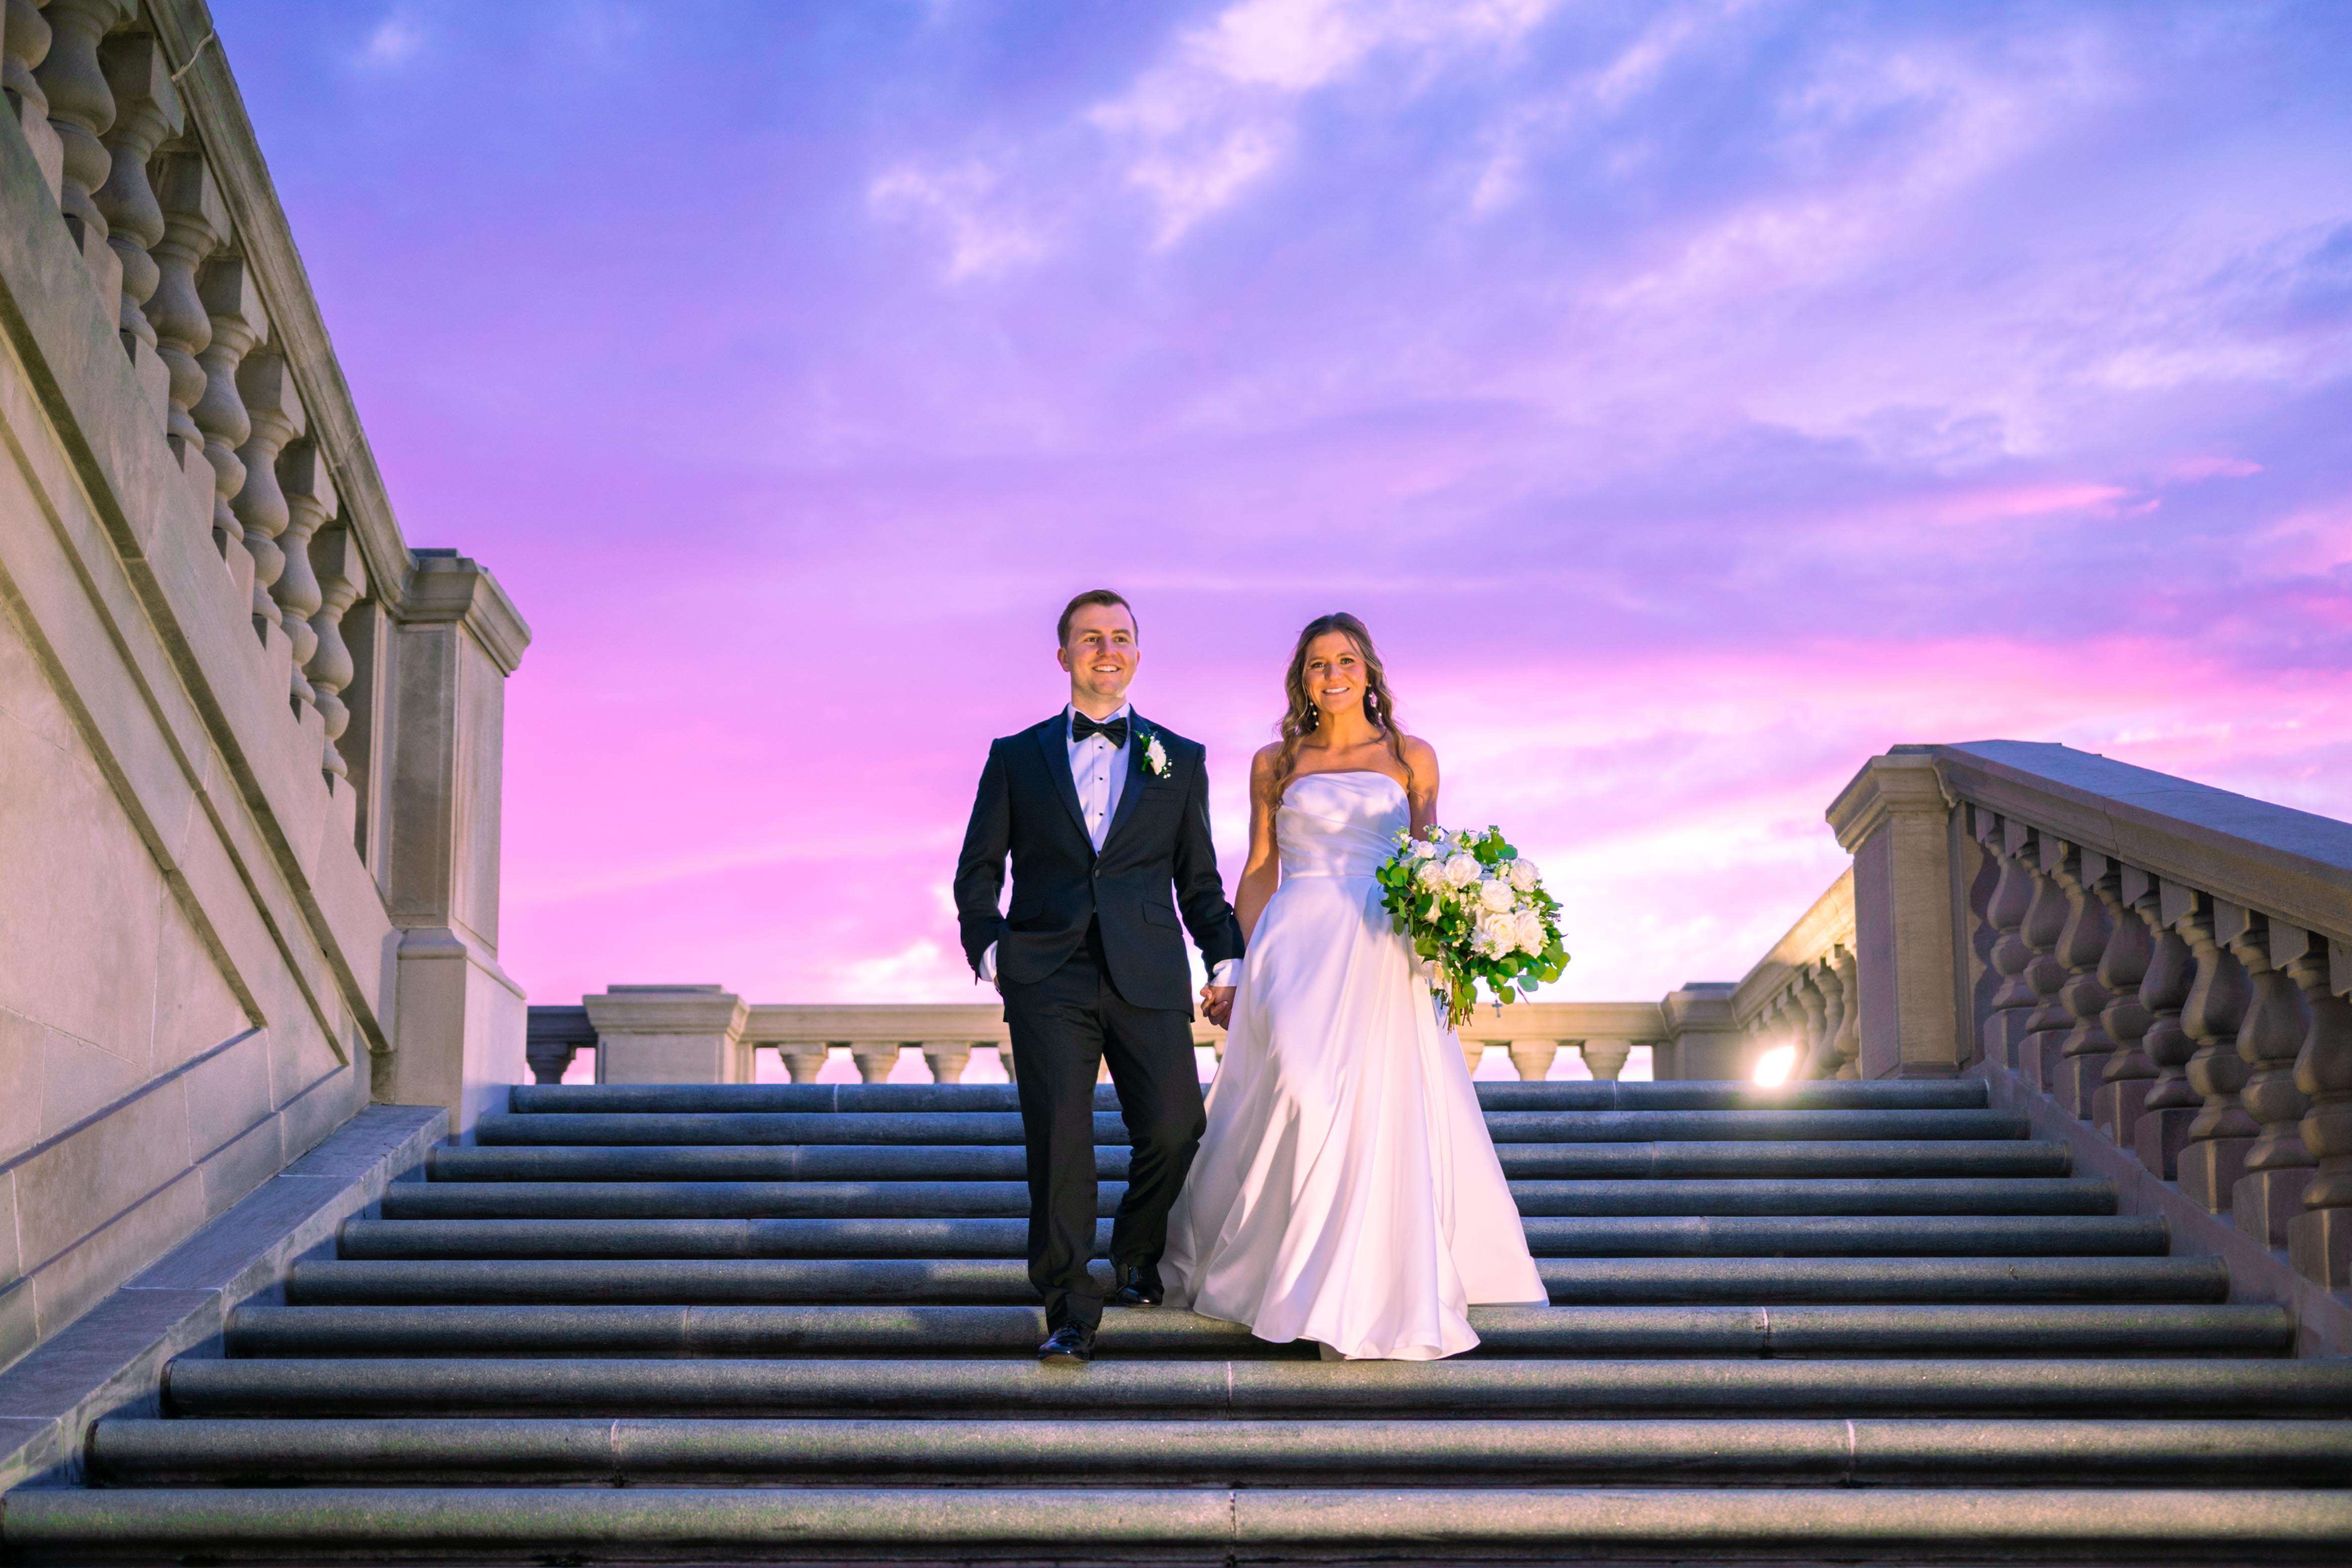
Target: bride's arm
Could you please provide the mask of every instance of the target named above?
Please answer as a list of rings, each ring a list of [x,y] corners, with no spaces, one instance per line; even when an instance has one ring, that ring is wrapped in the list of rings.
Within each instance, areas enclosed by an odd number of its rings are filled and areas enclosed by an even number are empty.
[[[1436,824],[1439,784],[1438,756],[1429,743],[1413,736],[1402,736],[1400,741],[1412,778],[1407,789],[1411,809],[1411,830],[1415,837],[1426,837]]]
[[[1263,748],[1253,759],[1250,785],[1251,816],[1248,857],[1236,887],[1235,910],[1245,941],[1254,934],[1257,921],[1279,881],[1279,860],[1275,842],[1273,785],[1274,771],[1279,758],[1279,746]]]

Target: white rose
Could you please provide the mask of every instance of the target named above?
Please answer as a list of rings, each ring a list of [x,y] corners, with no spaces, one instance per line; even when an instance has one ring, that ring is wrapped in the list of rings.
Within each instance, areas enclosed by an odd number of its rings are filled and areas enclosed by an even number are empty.
[[[1435,843],[1428,840],[1419,840],[1414,843],[1412,852],[1416,858],[1424,861],[1433,860],[1439,856],[1439,848]]]
[[[1514,918],[1517,949],[1531,955],[1540,954],[1546,944],[1548,936],[1542,918],[1535,910],[1521,910]]]
[[[1423,887],[1433,890],[1446,886],[1443,863],[1433,859],[1428,859],[1418,862],[1414,873],[1416,881]]]
[[[1516,896],[1511,887],[1505,880],[1490,879],[1479,884],[1479,898],[1488,910],[1506,911],[1512,908],[1516,900]]]
[[[1444,862],[1444,879],[1449,885],[1459,888],[1478,880],[1483,869],[1474,855],[1456,853]]]
[[[1538,886],[1540,880],[1538,869],[1533,862],[1524,859],[1514,860],[1509,868],[1508,874],[1511,886],[1521,891],[1531,891]]]
[[[1499,957],[1511,952],[1517,939],[1514,924],[1508,917],[1490,912],[1481,913],[1475,931],[1475,946],[1484,954]]]

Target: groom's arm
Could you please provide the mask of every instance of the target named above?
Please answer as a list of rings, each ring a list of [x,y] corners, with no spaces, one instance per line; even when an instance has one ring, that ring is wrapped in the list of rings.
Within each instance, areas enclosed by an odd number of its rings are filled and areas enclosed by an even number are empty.
[[[1175,846],[1174,881],[1177,900],[1187,927],[1213,975],[1220,963],[1242,957],[1244,940],[1231,905],[1227,902],[1217,866],[1210,826],[1205,752],[1203,748],[1188,789]]]
[[[981,974],[983,955],[1002,936],[1003,922],[1000,903],[1010,839],[1011,812],[1004,764],[998,746],[992,743],[976,794],[953,884],[961,943],[975,974]]]

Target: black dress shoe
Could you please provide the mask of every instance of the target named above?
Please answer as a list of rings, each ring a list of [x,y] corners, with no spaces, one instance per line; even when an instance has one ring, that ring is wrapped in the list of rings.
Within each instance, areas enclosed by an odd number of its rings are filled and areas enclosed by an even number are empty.
[[[1108,1305],[1130,1308],[1158,1307],[1165,1302],[1165,1289],[1156,1266],[1152,1265],[1121,1266],[1118,1270],[1115,1288],[1108,1300]]]
[[[1038,1353],[1041,1363],[1047,1364],[1084,1364],[1091,1362],[1094,1336],[1092,1331],[1076,1324],[1067,1324],[1053,1331],[1040,1348]]]

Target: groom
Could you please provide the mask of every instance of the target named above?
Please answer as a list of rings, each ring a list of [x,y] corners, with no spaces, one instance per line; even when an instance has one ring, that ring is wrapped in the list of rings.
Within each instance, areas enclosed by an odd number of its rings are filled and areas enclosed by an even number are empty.
[[[1069,678],[1069,706],[1036,726],[991,744],[953,886],[964,949],[979,978],[994,983],[1003,998],[1027,1149],[1030,1279],[1043,1296],[1049,1335],[1038,1352],[1048,1363],[1087,1363],[1105,1301],[1088,1273],[1097,1216],[1093,1105],[1099,1064],[1107,1059],[1132,1144],[1128,1183],[1111,1236],[1114,1305],[1155,1307],[1165,1298],[1158,1270],[1171,1210],[1206,1125],[1191,1034],[1192,994],[1177,908],[1212,972],[1201,998],[1213,1017],[1229,1007],[1244,940],[1218,875],[1209,828],[1204,748],[1136,716],[1124,699],[1140,657],[1135,617],[1121,595],[1099,589],[1073,598],[1058,624],[1059,663]],[[1013,879],[1009,914],[998,908],[1009,852]]]

